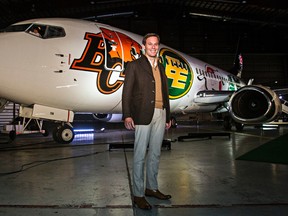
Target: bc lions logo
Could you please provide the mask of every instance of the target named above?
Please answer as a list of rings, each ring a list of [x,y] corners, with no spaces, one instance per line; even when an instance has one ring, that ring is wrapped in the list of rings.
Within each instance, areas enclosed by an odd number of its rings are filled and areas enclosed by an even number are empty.
[[[140,55],[141,46],[135,41],[126,35],[121,33],[109,30],[110,29],[101,28],[102,32],[97,34],[91,33],[86,33],[84,39],[89,41],[88,42],[80,59],[74,59],[70,69],[81,70],[98,73],[97,80],[97,86],[100,92],[104,94],[110,94],[117,91],[123,83],[123,79],[118,79],[124,77],[123,71],[124,67],[123,63],[126,64],[130,61],[137,59]],[[112,75],[115,73],[120,73],[119,78],[115,80],[112,80]]]

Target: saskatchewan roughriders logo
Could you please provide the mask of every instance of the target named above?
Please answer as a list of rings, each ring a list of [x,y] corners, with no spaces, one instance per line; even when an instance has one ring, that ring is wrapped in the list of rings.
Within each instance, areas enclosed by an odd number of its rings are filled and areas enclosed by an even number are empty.
[[[182,97],[187,94],[191,87],[192,86],[193,76],[192,70],[190,66],[184,58],[173,51],[166,48],[164,48],[160,50],[160,55],[163,66],[164,65],[167,78],[168,78],[169,94],[169,98],[172,99],[177,99]]]

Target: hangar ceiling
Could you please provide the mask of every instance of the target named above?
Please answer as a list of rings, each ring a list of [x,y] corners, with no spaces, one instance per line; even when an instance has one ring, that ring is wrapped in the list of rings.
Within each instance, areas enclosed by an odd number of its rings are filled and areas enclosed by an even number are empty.
[[[234,52],[238,37],[246,38],[245,42],[249,48],[248,52],[266,52],[287,53],[287,41],[288,37],[285,33],[288,27],[288,2],[284,0],[204,0],[90,0],[1,0],[0,3],[1,12],[0,19],[0,28],[3,28],[13,23],[24,20],[33,18],[50,17],[65,17],[87,19],[102,22],[140,34],[144,34],[148,31],[154,31],[159,33],[163,43],[188,53],[200,53],[211,52],[230,53]],[[189,45],[193,40],[193,45]]]
[[[77,18],[96,17],[119,16],[124,14],[145,17],[163,18],[164,17],[182,18],[186,16],[193,17],[204,17],[208,19],[216,19],[225,21],[244,22],[253,23],[261,25],[277,25],[287,27],[288,15],[287,1],[263,0],[175,0],[89,0],[51,0],[47,1],[41,0],[0,0],[1,14],[1,18],[0,22],[2,27],[14,22],[31,18],[46,17],[73,17]]]
[[[288,37],[285,32],[288,27],[288,1],[263,0],[154,0],[51,0],[47,1],[41,0],[0,0],[1,13],[0,18],[0,28],[3,28],[13,23],[27,19],[45,17],[68,17],[95,20],[109,24],[132,31],[139,34],[143,34],[148,31],[155,31],[159,33],[166,44],[182,50],[188,53],[193,52],[226,52],[233,52],[232,47],[239,36],[245,37],[250,36],[250,43],[254,43],[259,37],[266,36],[262,39],[264,44],[254,45],[253,50],[264,51],[262,47],[270,41],[267,49],[264,49],[268,52],[286,52],[281,44],[287,41]],[[220,41],[214,40],[214,44],[218,43],[220,47],[212,47],[211,50],[204,49],[205,46],[211,47],[211,42],[207,46],[207,38],[212,36],[212,32],[214,38],[218,37]],[[188,50],[186,49],[188,40],[193,40],[200,45]],[[231,39],[231,46],[221,48],[220,44],[228,44]],[[276,40],[278,45],[275,46]],[[181,36],[178,32],[181,31]]]
[[[0,0],[1,12],[1,18],[0,22],[2,27],[14,22],[31,18],[46,17],[72,17],[76,18],[95,17],[104,17],[125,15],[129,16],[162,18],[169,17],[177,18],[190,17],[201,17],[209,19],[216,19],[226,21],[255,23],[261,25],[277,25],[287,27],[288,15],[287,1],[263,0],[175,0],[89,0],[51,0],[47,1],[39,0]]]

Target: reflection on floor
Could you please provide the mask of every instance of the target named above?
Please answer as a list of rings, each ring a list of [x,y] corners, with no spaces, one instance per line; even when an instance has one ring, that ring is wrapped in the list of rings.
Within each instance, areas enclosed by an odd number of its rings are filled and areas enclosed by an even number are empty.
[[[241,132],[232,131],[230,138],[226,136],[218,136],[210,138],[193,138],[178,142],[178,137],[197,132],[223,132],[222,127],[216,124],[203,125],[180,125],[175,129],[170,129],[164,136],[172,141],[171,150],[163,148],[161,159],[159,177],[160,190],[173,196],[170,201],[162,201],[151,198],[147,198],[154,208],[150,211],[140,210],[132,206],[131,197],[131,180],[133,149],[129,147],[109,150],[109,144],[133,144],[134,133],[123,128],[77,134],[73,143],[62,145],[55,143],[50,136],[46,137],[36,134],[18,136],[12,143],[8,139],[4,134],[0,138],[0,154],[1,159],[0,170],[0,215],[11,216],[19,215],[23,216],[48,215],[89,215],[113,215],[117,216],[142,215],[233,215],[286,215],[288,211],[288,165],[235,160],[239,156],[279,136],[288,132],[288,127],[282,126],[273,130],[264,130],[263,128],[247,127]]]

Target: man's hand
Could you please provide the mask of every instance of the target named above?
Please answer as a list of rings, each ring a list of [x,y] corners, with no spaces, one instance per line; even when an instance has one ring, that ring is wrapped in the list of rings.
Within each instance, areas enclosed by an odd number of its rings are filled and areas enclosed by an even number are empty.
[[[169,129],[171,126],[171,121],[170,119],[169,123],[166,123],[166,127],[164,128]]]
[[[130,130],[134,130],[135,128],[134,122],[132,118],[131,117],[127,117],[126,119],[125,117],[124,124],[126,128],[126,129]]]

